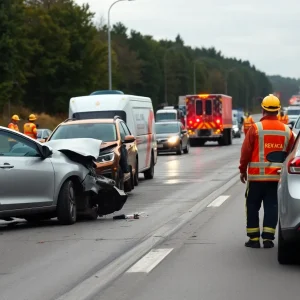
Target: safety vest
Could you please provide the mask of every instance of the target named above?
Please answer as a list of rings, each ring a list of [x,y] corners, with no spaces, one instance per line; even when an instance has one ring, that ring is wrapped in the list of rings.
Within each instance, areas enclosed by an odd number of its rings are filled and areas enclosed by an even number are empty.
[[[254,146],[251,161],[248,166],[248,181],[279,181],[280,175],[276,172],[282,167],[282,163],[273,163],[267,161],[266,157],[270,152],[277,151],[286,151],[291,137],[292,133],[288,126],[279,122],[267,120],[262,121],[254,124],[256,128],[258,136]]]
[[[254,123],[254,122],[251,116],[248,117],[247,116],[244,120],[243,126],[244,124],[244,129],[249,129]]]
[[[30,122],[29,123],[25,123],[24,126],[24,134],[34,139],[37,139],[37,129],[35,124]]]
[[[11,122],[10,124],[9,122],[8,128],[19,132],[19,130],[18,125]]]
[[[283,123],[286,124],[288,124],[288,116],[286,115],[282,116],[278,115],[278,120]]]

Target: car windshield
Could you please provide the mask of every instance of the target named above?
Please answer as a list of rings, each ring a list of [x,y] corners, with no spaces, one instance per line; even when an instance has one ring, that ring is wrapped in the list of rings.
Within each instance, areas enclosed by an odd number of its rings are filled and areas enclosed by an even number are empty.
[[[157,121],[166,120],[176,120],[177,118],[177,117],[176,113],[159,113],[156,115],[156,119]]]
[[[177,123],[156,123],[156,132],[157,134],[172,133],[178,133],[179,131],[179,127]]]
[[[76,138],[92,138],[104,141],[102,142],[116,141],[117,139],[116,129],[115,124],[105,123],[85,123],[80,124],[76,124],[62,125],[58,127],[49,140],[69,139]]]
[[[287,115],[300,115],[300,109],[292,109],[287,111]]]

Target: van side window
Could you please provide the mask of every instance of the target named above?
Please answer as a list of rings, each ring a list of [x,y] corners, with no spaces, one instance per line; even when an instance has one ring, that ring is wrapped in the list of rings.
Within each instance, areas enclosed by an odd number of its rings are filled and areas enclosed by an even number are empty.
[[[127,135],[131,135],[131,133],[129,129],[125,123],[123,122],[121,122],[121,126],[123,127],[126,137]]]

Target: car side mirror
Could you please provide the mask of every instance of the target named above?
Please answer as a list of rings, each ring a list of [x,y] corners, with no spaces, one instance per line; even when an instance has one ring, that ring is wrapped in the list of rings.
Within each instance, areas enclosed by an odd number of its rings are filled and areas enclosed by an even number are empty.
[[[129,136],[125,136],[125,138],[123,142],[124,143],[132,143],[136,140],[134,136],[132,135],[127,135]]]
[[[293,124],[288,124],[288,126],[291,130],[293,128]]]
[[[42,153],[43,159],[45,159],[51,156],[53,153],[52,149],[45,145],[43,145],[42,148]]]
[[[187,129],[186,131],[185,129],[181,131],[182,134],[186,134],[187,133]]]
[[[267,154],[266,159],[270,162],[279,163],[283,163],[285,160],[287,156],[287,152],[285,151],[274,151],[272,152],[271,152]]]

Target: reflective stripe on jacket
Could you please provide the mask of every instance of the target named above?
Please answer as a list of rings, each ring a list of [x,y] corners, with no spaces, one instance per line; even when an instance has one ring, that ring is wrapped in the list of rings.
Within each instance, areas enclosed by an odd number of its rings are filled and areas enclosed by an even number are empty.
[[[248,166],[248,181],[279,181],[280,175],[276,172],[282,167],[282,163],[272,163],[267,161],[266,158],[267,154],[274,151],[287,151],[288,147],[291,137],[292,133],[288,126],[283,124],[279,122],[266,120],[254,124],[258,134],[255,142],[251,160]]]
[[[30,122],[24,124],[24,134],[34,139],[37,139],[37,129],[35,124]]]
[[[248,118],[247,116],[244,120],[244,124],[243,122],[244,128],[245,129],[249,129],[254,123],[254,121],[252,117],[250,115]]]

